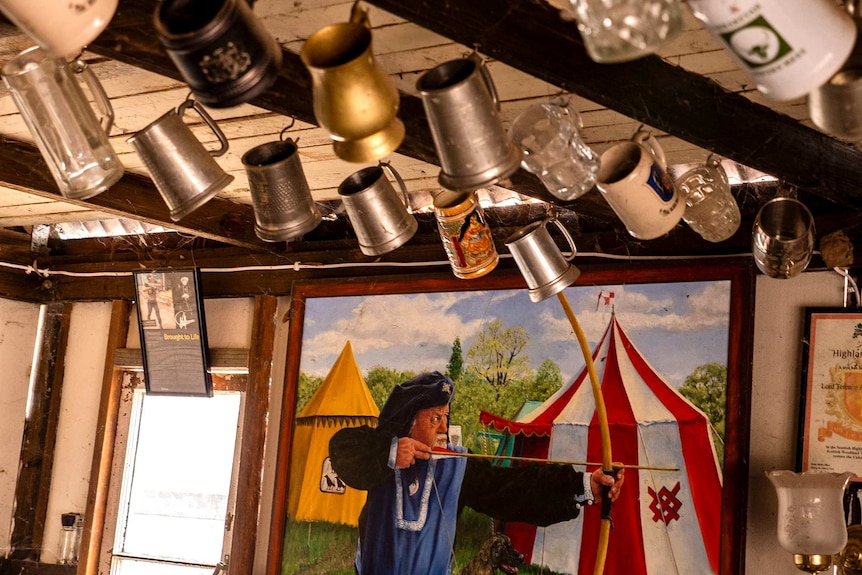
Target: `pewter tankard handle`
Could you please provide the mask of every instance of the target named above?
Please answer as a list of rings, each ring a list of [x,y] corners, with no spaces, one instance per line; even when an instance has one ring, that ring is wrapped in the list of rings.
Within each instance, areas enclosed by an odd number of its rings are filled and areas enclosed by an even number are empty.
[[[193,108],[200,116],[209,127],[220,142],[220,148],[216,150],[208,150],[211,156],[215,157],[219,157],[223,155],[228,151],[229,145],[227,138],[215,122],[202,106],[195,100],[189,98],[180,105],[177,110],[178,117],[182,118],[186,110]]]
[[[393,177],[396,181],[399,187],[408,213],[413,213],[410,205],[408,192],[404,181],[395,168],[388,162],[379,161],[379,166]]]
[[[467,57],[471,60],[476,63],[476,64],[497,111],[501,111],[501,105],[494,81],[486,64],[484,59],[479,55],[478,51],[474,49],[474,51]]]
[[[577,254],[577,248],[573,239],[562,223],[557,218],[552,216],[545,220],[544,225],[551,223],[555,224],[567,241],[571,249],[571,254],[568,256],[563,256],[566,261],[572,261]]]

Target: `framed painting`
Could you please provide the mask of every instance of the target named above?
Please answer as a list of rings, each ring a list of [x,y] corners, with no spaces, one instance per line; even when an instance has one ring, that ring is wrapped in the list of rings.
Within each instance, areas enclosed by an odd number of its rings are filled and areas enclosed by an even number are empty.
[[[137,298],[137,308],[146,390],[147,394],[196,396],[212,397],[212,381],[210,372],[203,303],[201,295],[199,273],[196,269],[173,270],[156,270],[135,272],[134,276]]]
[[[606,401],[614,460],[628,466],[625,484],[615,505],[605,573],[663,573],[673,569],[730,575],[744,572],[743,541],[747,495],[747,437],[749,406],[753,271],[748,262],[728,261],[714,264],[584,269],[577,283],[558,295],[533,304],[516,269],[469,281],[433,276],[297,283],[293,290],[285,394],[274,498],[268,575],[303,573],[354,573],[359,516],[369,494],[336,474],[328,451],[330,438],[343,427],[375,428],[378,415],[394,386],[422,373],[438,371],[451,379],[455,390],[450,406],[449,444],[462,444],[471,454],[510,467],[543,466],[548,458],[591,473],[600,463],[586,360],[563,308],[568,304],[587,339]],[[579,516],[542,527],[474,512],[468,505],[458,517],[452,562],[456,573],[476,556],[492,531],[506,533],[523,558],[520,573],[574,573],[594,560],[599,506],[585,506]],[[543,488],[524,490],[523,499],[542,497]]]
[[[851,308],[805,308],[804,313],[803,355],[797,467],[801,471],[820,471],[841,473],[858,468],[862,459],[862,311]],[[856,476],[853,481],[862,481],[862,477]]]

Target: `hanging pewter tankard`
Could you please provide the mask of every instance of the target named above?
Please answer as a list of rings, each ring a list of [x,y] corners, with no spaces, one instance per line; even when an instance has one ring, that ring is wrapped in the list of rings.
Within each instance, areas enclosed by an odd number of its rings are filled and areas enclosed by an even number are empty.
[[[170,210],[170,216],[173,221],[178,221],[208,201],[232,181],[233,177],[223,171],[213,158],[224,154],[228,149],[229,144],[223,133],[202,106],[188,98],[175,110],[171,110],[144,128],[127,140],[135,148],[148,170],[157,188]],[[221,148],[211,151],[206,149],[183,121],[182,116],[188,108],[195,109],[219,140]]]
[[[829,134],[847,140],[857,141],[862,139],[862,14],[860,14],[860,0],[846,0],[845,5],[846,10],[854,19],[857,30],[856,42],[850,55],[841,68],[832,78],[808,94],[807,102],[811,120],[820,129]]]
[[[409,240],[418,229],[418,223],[406,208],[409,203],[406,187],[398,172],[387,163],[382,162],[377,166],[369,167],[354,173],[340,184],[338,191],[358,239],[360,248],[363,254],[371,256],[379,255],[395,250]],[[391,184],[384,175],[384,167],[394,177],[400,188],[404,201],[403,205]]]
[[[572,238],[560,221],[554,218],[532,223],[517,231],[505,243],[511,253],[528,286],[531,301],[538,302],[558,293],[574,283],[580,275],[580,271],[570,263],[577,253],[577,249]],[[572,250],[568,257],[563,256],[548,232],[547,226],[550,222],[554,223],[562,233]]]
[[[232,107],[252,100],[272,85],[276,78],[282,61],[281,48],[255,16],[245,0],[162,0],[154,13],[154,25],[163,46],[199,101],[210,107]]]
[[[51,56],[38,46],[26,50],[5,64],[2,69],[2,76],[23,119],[30,131],[62,195],[68,199],[84,200],[105,191],[123,176],[124,167],[109,142],[108,134],[113,124],[114,113],[109,100],[97,78],[81,60],[68,65],[64,59]],[[81,87],[81,80],[88,86],[101,117],[97,117]]]
[[[325,129],[334,141],[334,151],[340,159],[350,162],[364,162],[380,160],[399,147],[405,135],[405,126],[396,116],[399,105],[399,94],[392,79],[376,64],[372,49],[372,37],[366,11],[361,9],[358,0],[352,6],[350,21],[326,26],[308,38],[301,51],[301,59],[311,74],[313,85],[313,103],[315,116],[319,125]]]
[[[508,136],[501,123],[499,116],[500,103],[493,80],[482,58],[474,51],[469,57],[445,62],[426,72],[417,81],[416,88],[420,93],[441,166],[438,180],[441,186],[456,191],[470,191],[493,184],[510,175],[518,169],[523,155],[522,151]]]
[[[252,198],[256,223],[255,228],[256,236],[265,241],[288,241],[298,238],[317,227],[321,220],[321,214],[313,200],[300,160],[297,144],[290,138],[255,146],[242,156],[242,162],[245,167]]]

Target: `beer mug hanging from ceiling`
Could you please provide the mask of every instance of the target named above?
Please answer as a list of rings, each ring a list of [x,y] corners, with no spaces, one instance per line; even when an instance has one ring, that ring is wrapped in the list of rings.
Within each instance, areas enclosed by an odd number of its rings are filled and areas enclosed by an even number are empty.
[[[235,106],[249,101],[261,94],[275,82],[282,59],[281,48],[254,14],[245,0],[162,0],[154,14],[154,25],[163,46],[198,100],[204,105],[221,108]]]
[[[302,48],[300,55],[312,78],[314,112],[318,124],[326,130],[334,141],[334,151],[339,158],[349,162],[364,162],[380,160],[398,148],[406,134],[404,124],[398,119],[399,93],[393,81],[375,61],[372,48],[372,37],[367,12],[360,8],[358,0],[352,7],[350,21],[326,26],[308,38]]]
[[[718,2],[711,0],[688,0],[694,14],[725,47],[744,71],[752,77],[759,91],[772,100],[785,101],[804,96],[828,81],[842,66],[854,47],[856,36],[856,26],[852,17],[832,0],[737,0],[733,2]]]
[[[89,0],[82,2],[74,2],[67,0],[1,0],[0,5],[0,12],[25,33],[47,53],[52,56],[68,59],[76,56],[105,29],[111,20],[118,6],[118,0]]]
[[[80,200],[87,199],[106,190],[122,177],[125,169],[110,143],[108,135],[113,124],[114,112],[106,93],[93,72],[80,60],[70,64],[63,59],[49,55],[41,48],[35,46],[26,50],[9,61],[2,67],[2,77],[25,123],[29,129],[60,191],[65,198]],[[99,115],[90,104],[81,83],[88,87]]]
[[[686,206],[667,171],[666,156],[660,144],[652,134],[645,130],[638,130],[629,141],[616,144],[605,151],[600,158],[600,167],[597,179],[597,187],[632,236],[644,240],[655,239],[673,229],[683,216]]]
[[[862,27],[862,19],[860,13],[860,0],[846,0],[845,7],[849,15],[854,18],[857,30],[857,38],[852,52],[839,71],[827,82],[808,94],[808,107],[811,120],[820,129],[829,134],[850,141],[862,141],[862,36],[859,31]]]
[[[290,127],[284,129],[279,140],[258,145],[247,151],[241,158],[246,171],[255,215],[255,231],[257,236],[265,241],[288,241],[298,238],[317,227],[323,217],[313,199],[299,156],[297,143],[290,138],[284,139],[284,134]]]
[[[577,21],[578,28],[589,56],[597,63],[613,63],[626,62],[655,52],[682,31],[682,18],[679,0],[569,0]]]
[[[438,181],[442,187],[457,191],[471,191],[477,188],[494,184],[507,177],[517,170],[523,157],[522,151],[510,138],[503,127],[499,116],[500,104],[493,80],[482,58],[474,51],[469,57],[448,61],[424,73],[415,86],[420,93],[441,167]]]
[[[350,175],[339,185],[338,192],[357,237],[360,249],[363,254],[371,256],[378,256],[395,250],[411,239],[418,228],[418,223],[409,210],[409,198],[406,186],[399,173],[389,163],[381,162],[377,165],[362,169]],[[400,189],[401,199],[385,175],[384,170],[395,179]]]
[[[189,98],[175,110],[170,110],[128,139],[143,161],[162,197],[170,210],[170,216],[173,221],[178,221],[203,205],[233,181],[234,177],[224,172],[214,159],[228,151],[229,143],[220,128],[199,103]],[[189,108],[196,111],[219,141],[220,148],[208,151],[182,118]]]

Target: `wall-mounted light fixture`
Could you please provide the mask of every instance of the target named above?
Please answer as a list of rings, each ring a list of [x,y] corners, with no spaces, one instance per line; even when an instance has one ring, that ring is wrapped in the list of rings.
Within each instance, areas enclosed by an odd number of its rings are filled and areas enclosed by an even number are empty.
[[[797,472],[778,470],[766,473],[778,495],[777,537],[782,547],[793,554],[794,563],[798,569],[810,573],[816,573],[828,569],[832,563],[832,556],[842,552],[847,542],[847,533],[843,501],[844,491],[854,473]]]

